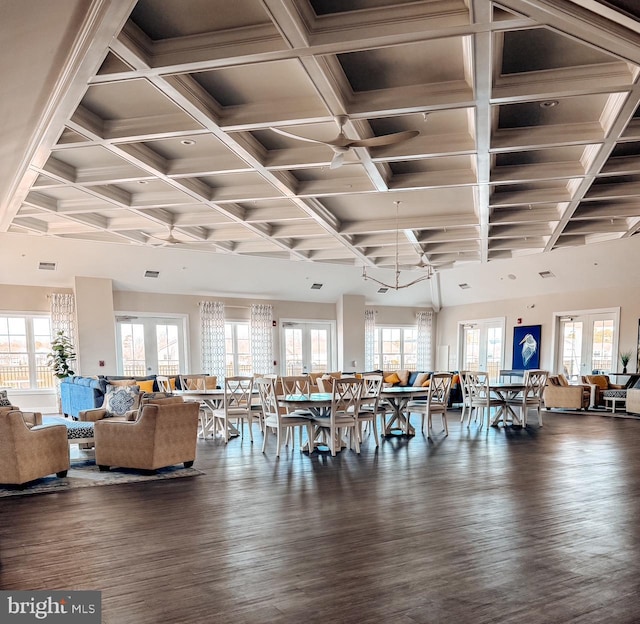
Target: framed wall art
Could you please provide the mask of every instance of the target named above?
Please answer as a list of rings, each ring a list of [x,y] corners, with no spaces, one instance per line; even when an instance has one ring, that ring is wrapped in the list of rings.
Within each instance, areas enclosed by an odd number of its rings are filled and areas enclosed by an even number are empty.
[[[512,369],[519,370],[538,369],[540,365],[540,351],[541,325],[532,325],[530,326],[518,326],[514,327]]]

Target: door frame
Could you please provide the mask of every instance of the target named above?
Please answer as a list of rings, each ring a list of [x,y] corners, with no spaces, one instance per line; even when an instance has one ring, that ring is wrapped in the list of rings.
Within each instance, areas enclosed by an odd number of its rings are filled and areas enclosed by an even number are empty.
[[[620,328],[620,319],[621,307],[616,307],[576,310],[572,310],[553,312],[551,360],[549,363],[549,369],[559,373],[564,371],[557,371],[561,358],[561,338],[560,328],[561,320],[566,317],[585,317],[597,314],[606,314],[614,316],[615,321],[615,332],[612,341],[612,360],[614,368],[618,362],[619,352]]]
[[[281,375],[286,375],[286,363],[285,324],[290,323],[310,326],[319,324],[330,326],[330,333],[329,340],[330,354],[329,371],[337,370],[337,321],[328,319],[310,319],[280,318],[278,327],[280,335],[279,346],[280,350],[279,365]]]
[[[190,374],[189,325],[189,315],[178,313],[158,313],[129,311],[116,311],[114,314],[116,345],[116,369],[118,374],[122,374],[122,352],[118,327],[119,321],[124,321],[140,319],[174,320],[181,321],[182,341],[182,347],[184,362],[184,374]],[[157,370],[151,372],[157,375]]]
[[[503,334],[501,354],[500,355],[500,368],[504,368],[505,356],[507,343],[506,326],[506,317],[496,317],[477,319],[471,319],[458,321],[457,336],[457,359],[456,366],[459,371],[463,360],[464,343],[463,339],[465,326],[474,325],[482,325],[486,327],[491,325],[495,326],[497,325],[501,326]],[[481,353],[482,351],[482,343],[481,345]],[[486,369],[486,361],[485,363],[485,371]]]

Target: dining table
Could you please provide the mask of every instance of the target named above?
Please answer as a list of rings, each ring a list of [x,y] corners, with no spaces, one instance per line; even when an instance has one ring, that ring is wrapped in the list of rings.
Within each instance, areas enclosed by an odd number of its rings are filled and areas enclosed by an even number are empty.
[[[513,425],[522,425],[521,419],[512,408],[508,401],[516,398],[519,394],[525,390],[525,386],[524,381],[515,382],[509,381],[497,381],[489,383],[489,392],[496,398],[500,400],[502,404],[495,414],[491,422],[491,426],[497,426],[501,420],[506,424],[508,419],[504,417],[509,416]]]
[[[428,388],[420,386],[392,386],[385,388],[383,387],[380,393],[380,398],[384,400],[391,408],[392,412],[390,418],[384,422],[384,435],[404,435],[411,436],[415,435],[415,429],[411,424],[407,407],[410,400],[428,396]]]
[[[201,422],[201,426],[198,435],[204,438],[210,434],[216,436],[216,422],[214,411],[223,407],[224,403],[225,390],[221,388],[216,389],[200,390],[174,390],[173,395],[182,397],[187,401],[198,401],[204,409],[206,416]],[[240,435],[240,431],[230,421],[228,424],[230,437],[236,437]],[[257,390],[253,390],[252,394],[257,394]]]
[[[326,418],[330,416],[331,407],[333,398],[332,393],[318,392],[319,393],[301,394],[289,394],[278,397],[278,401],[284,406],[296,410],[308,410],[314,418]],[[329,450],[329,442],[326,438],[326,429],[316,425],[314,432],[313,449],[310,449],[308,442],[301,449],[310,452],[313,450]],[[340,444],[341,448],[346,448],[346,443],[342,438]]]

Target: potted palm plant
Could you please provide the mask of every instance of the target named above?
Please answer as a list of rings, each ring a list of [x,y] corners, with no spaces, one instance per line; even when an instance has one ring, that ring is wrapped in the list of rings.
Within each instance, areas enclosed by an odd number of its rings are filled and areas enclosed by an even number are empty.
[[[623,366],[623,373],[627,373],[627,366],[631,358],[632,353],[628,351],[624,351],[620,353],[620,360]]]

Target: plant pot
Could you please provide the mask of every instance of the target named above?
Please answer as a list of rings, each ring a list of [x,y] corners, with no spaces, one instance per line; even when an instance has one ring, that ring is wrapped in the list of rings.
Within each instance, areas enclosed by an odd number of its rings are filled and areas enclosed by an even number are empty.
[[[625,374],[627,373],[627,367],[626,365],[624,366],[623,367],[622,373]]]

